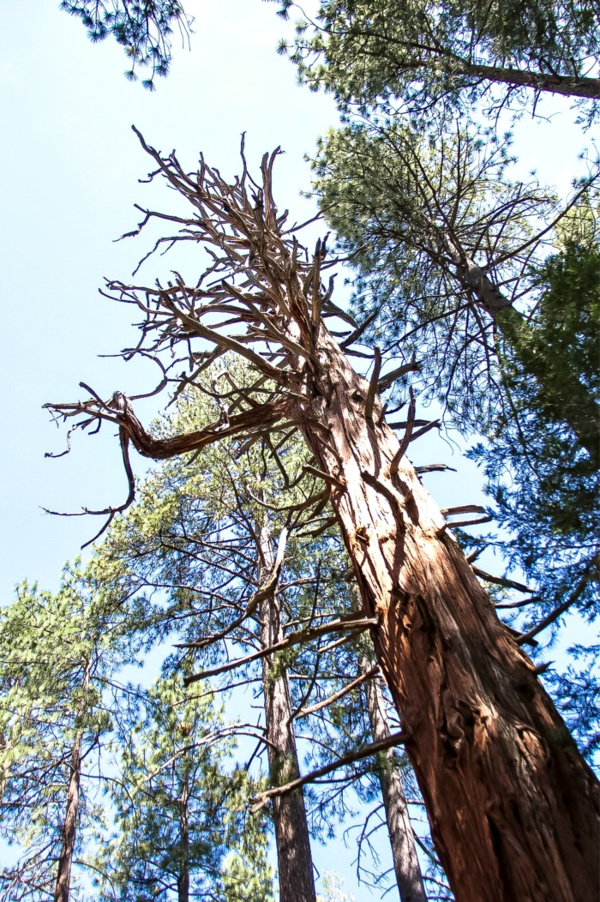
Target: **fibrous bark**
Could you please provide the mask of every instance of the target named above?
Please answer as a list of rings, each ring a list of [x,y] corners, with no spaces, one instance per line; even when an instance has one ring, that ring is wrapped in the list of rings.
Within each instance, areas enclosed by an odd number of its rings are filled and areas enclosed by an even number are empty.
[[[271,178],[275,155],[262,161],[262,188],[250,189],[247,170],[232,186],[204,163],[192,178],[172,155],[166,159],[143,143],[164,176],[194,207],[189,219],[177,218],[188,240],[205,242],[219,256],[194,289],[178,281],[165,288],[111,285],[119,298],[138,305],[147,317],[141,328],[154,353],[197,339],[212,341],[218,352],[233,350],[249,359],[273,389],[263,406],[240,390],[228,413],[246,406],[235,428],[232,420],[170,442],[152,439],[139,423],[126,399],[117,405],[97,398],[78,404],[52,405],[63,416],[79,416],[83,427],[96,417],[112,420],[144,455],[166,457],[218,440],[220,427],[227,435],[256,423],[263,431],[279,417],[298,426],[330,488],[331,502],[352,562],[366,618],[377,618],[371,629],[377,658],[401,718],[405,747],[420,784],[438,853],[458,902],[595,902],[598,884],[598,785],[514,635],[500,622],[489,599],[449,531],[441,512],[426,492],[392,429],[385,422],[382,404],[370,383],[357,374],[323,322],[322,312],[346,315],[331,305],[321,277],[325,248],[320,242],[312,259],[302,258],[294,231],[285,233],[273,199]],[[285,724],[289,703],[285,685],[271,697],[271,722],[278,725],[285,769],[298,770]],[[190,355],[190,369],[201,372],[206,354]],[[234,339],[225,329],[234,320],[239,328]],[[298,901],[299,884],[290,884]],[[266,687],[276,686],[271,673]]]
[[[332,504],[338,516],[367,613],[378,615],[380,625],[372,631],[377,656],[408,737],[405,746],[423,793],[436,847],[457,899],[464,902],[501,902],[523,898],[536,902],[593,902],[598,887],[598,860],[594,850],[598,834],[597,783],[528,660],[507,628],[498,619],[487,596],[406,457],[394,468],[399,441],[381,418],[381,402],[376,403],[372,419],[364,417],[368,383],[354,372],[332,337],[322,328],[319,340],[320,376],[315,379],[314,401],[305,416],[304,434],[322,469],[346,487],[332,490]]]

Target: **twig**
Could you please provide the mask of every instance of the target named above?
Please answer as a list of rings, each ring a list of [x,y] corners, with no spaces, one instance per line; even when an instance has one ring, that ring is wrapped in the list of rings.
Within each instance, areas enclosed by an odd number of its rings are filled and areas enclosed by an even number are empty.
[[[298,719],[305,717],[331,705],[379,672],[379,667],[376,665],[367,672],[324,700],[298,712],[295,717]]]

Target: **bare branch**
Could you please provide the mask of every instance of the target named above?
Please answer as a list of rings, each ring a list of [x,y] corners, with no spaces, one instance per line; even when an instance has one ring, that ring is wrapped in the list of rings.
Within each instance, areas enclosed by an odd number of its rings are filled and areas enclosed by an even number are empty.
[[[308,783],[313,782],[342,767],[401,744],[408,740],[405,732],[397,732],[384,739],[369,745],[353,753],[348,754],[337,759],[332,763],[317,769],[306,775],[279,787],[275,787],[265,791],[255,798],[250,809],[251,813],[255,813],[267,805],[270,799],[281,796],[300,788]]]

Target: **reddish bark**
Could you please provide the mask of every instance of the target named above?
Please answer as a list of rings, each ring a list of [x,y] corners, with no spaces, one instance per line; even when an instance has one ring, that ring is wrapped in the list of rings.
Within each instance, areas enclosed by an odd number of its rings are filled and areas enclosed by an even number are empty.
[[[436,848],[460,902],[550,902],[596,902],[598,886],[598,784],[536,675],[533,666],[499,618],[409,461],[404,456],[396,473],[392,464],[400,445],[383,420],[381,402],[376,399],[371,419],[365,415],[369,384],[354,372],[330,334],[322,326],[318,340],[319,371],[314,380],[314,401],[299,412],[306,440],[324,472],[335,479],[331,500],[340,523],[368,615],[377,614],[381,624],[372,630],[377,656],[408,736],[406,747],[424,795]]]

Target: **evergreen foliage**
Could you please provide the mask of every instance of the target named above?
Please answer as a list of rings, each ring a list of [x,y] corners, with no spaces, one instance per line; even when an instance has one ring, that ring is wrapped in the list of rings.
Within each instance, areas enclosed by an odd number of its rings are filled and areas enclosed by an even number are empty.
[[[299,21],[292,58],[298,65],[301,79],[314,89],[322,87],[333,93],[343,109],[355,103],[364,111],[375,102],[398,101],[411,115],[433,115],[442,108],[469,111],[483,97],[491,108],[534,106],[539,93],[548,91],[583,98],[598,97],[599,17],[597,7],[591,0],[576,5],[558,0],[482,4],[449,0],[433,5],[423,0],[385,0],[376,4],[365,0],[323,0],[313,21],[303,15]],[[289,0],[281,6],[284,16],[295,5]]]
[[[79,18],[86,29],[90,40],[95,43],[111,36],[123,47],[130,62],[130,68],[126,73],[127,78],[135,80],[139,67],[150,70],[150,75],[142,81],[144,86],[152,91],[155,87],[155,77],[167,75],[171,61],[171,38],[174,26],[178,26],[184,36],[188,34],[191,22],[179,0],[61,0],[61,8],[68,13]]]
[[[253,791],[244,770],[230,768],[229,760],[233,750],[231,741],[223,740],[224,722],[202,689],[187,698],[179,676],[172,675],[155,682],[139,705],[135,721],[129,723],[120,766],[120,779],[112,782],[111,797],[116,810],[114,834],[108,841],[104,840],[94,868],[103,875],[98,882],[100,898],[112,902],[149,902],[153,900],[208,898],[222,902],[241,902],[247,898],[257,902],[272,902],[271,876],[266,860],[266,836],[261,818],[244,816],[244,800]]]
[[[88,582],[79,568],[65,568],[61,588],[54,596],[25,583],[19,588],[15,602],[0,613],[0,836],[24,850],[16,865],[4,867],[0,873],[0,898],[12,902],[24,899],[41,900],[53,895],[64,837],[69,785],[73,774],[73,748],[84,763],[86,774],[97,774],[99,755],[112,728],[110,701],[105,692],[105,681],[131,652],[136,637],[129,634],[129,622],[114,599],[100,586]],[[81,773],[80,799],[77,814],[77,850],[82,848],[81,834],[99,816],[92,781]]]

